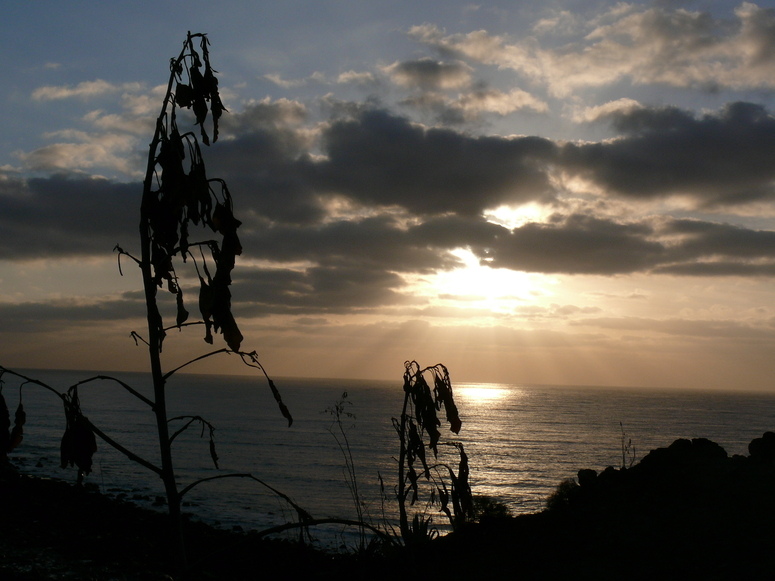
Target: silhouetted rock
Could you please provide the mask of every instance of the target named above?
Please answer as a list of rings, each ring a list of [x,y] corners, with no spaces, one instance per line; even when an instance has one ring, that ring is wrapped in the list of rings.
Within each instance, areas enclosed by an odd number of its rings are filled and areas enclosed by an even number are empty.
[[[597,475],[597,471],[590,469],[583,469],[578,471],[578,481],[580,486],[584,487],[588,487],[596,485]]]
[[[748,446],[750,457],[753,461],[760,462],[767,462],[772,463],[775,459],[775,433],[769,431],[763,434],[763,437],[752,440]]]

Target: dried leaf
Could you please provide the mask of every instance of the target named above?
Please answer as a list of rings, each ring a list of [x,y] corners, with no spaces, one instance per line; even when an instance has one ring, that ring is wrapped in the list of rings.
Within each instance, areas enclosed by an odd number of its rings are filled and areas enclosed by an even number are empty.
[[[210,455],[216,469],[219,469],[219,465],[218,462],[219,458],[216,452],[214,440],[211,433],[209,443],[209,447]]]
[[[443,404],[445,410],[447,422],[449,422],[451,431],[457,434],[461,430],[462,424],[457,407],[454,401],[451,383],[445,367],[443,376],[437,373],[434,374],[434,383],[436,400],[439,405]]]
[[[91,473],[92,458],[97,449],[96,438],[90,427],[89,423],[80,411],[77,389],[73,388],[68,394],[68,398],[65,404],[65,411],[67,423],[65,432],[62,438],[60,448],[62,468],[75,465],[79,470],[79,484],[83,474]]]
[[[190,73],[191,83],[193,92],[192,105],[196,118],[196,123],[203,126],[206,119],[208,108],[207,109],[206,99],[209,94],[207,88],[204,78],[198,66],[191,66]],[[203,139],[205,144],[209,144],[208,139]]]
[[[179,107],[188,108],[192,107],[194,93],[192,88],[188,85],[180,83],[177,83],[175,94],[175,102]]]
[[[26,421],[26,414],[21,401],[15,413],[15,424],[13,429],[10,434],[7,450],[9,452],[16,448],[23,440],[23,426]]]
[[[279,407],[282,414],[288,421],[288,428],[293,424],[293,419],[288,409],[283,402],[280,394],[271,378],[267,377],[268,383],[272,393]]]
[[[229,347],[233,351],[239,351],[243,337],[232,314],[229,310],[219,321],[224,339]]]
[[[177,316],[176,321],[178,328],[188,319],[189,315],[188,311],[185,309],[182,290],[178,289],[176,296],[177,310]]]

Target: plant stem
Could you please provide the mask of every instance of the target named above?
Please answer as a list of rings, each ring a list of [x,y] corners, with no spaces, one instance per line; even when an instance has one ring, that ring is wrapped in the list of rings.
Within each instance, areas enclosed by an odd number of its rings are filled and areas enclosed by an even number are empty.
[[[404,471],[406,456],[406,437],[407,410],[410,396],[409,391],[406,391],[401,416],[399,434],[400,446],[398,466],[398,486],[397,495],[399,511],[399,525],[401,536],[405,541],[410,538],[410,532],[406,508],[405,504],[406,500],[406,492],[405,475]]]
[[[157,286],[152,278],[150,218],[153,180],[155,171],[157,150],[162,140],[167,105],[170,99],[174,78],[174,70],[170,75],[167,91],[157,123],[154,137],[150,145],[146,174],[143,185],[143,193],[140,224],[141,254],[140,266],[142,274],[148,323],[148,343],[149,357],[154,393],[154,411],[156,420],[161,462],[161,476],[166,492],[170,522],[171,537],[176,560],[181,570],[186,569],[186,557],[180,506],[180,498],[176,483],[171,451],[171,444],[168,428],[165,387],[166,382],[161,365],[161,346],[163,339],[163,329],[159,323],[158,308],[156,301]],[[178,60],[182,59],[191,34]]]

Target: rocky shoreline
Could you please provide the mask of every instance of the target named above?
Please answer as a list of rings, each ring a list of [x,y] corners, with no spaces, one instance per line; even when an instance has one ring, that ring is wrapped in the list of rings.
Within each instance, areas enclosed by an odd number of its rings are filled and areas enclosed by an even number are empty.
[[[188,574],[178,575],[171,566],[165,533],[166,515],[62,481],[5,474],[0,483],[0,578],[26,580],[51,579],[82,579],[136,581],[167,579],[258,579],[274,573],[290,578],[467,579],[471,577],[543,579],[570,575],[575,579],[675,579],[691,577],[708,579],[771,578],[775,567],[775,433],[751,441],[749,456],[730,456],[718,445],[705,439],[683,440],[653,451],[631,468],[580,471],[577,479],[560,484],[543,512],[529,515],[487,518],[462,530],[413,549],[372,550],[363,553],[332,554],[287,541],[259,539],[257,534],[222,530],[197,522],[185,522],[186,541],[191,564]]]

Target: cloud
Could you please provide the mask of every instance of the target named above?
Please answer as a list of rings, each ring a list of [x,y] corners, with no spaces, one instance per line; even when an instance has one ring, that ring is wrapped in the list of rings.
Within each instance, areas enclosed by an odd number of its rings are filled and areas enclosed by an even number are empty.
[[[681,196],[691,199],[699,207],[732,206],[773,198],[775,173],[775,119],[761,105],[738,102],[729,104],[720,110],[697,117],[690,112],[673,107],[655,109],[635,108],[611,113],[614,125],[622,134],[620,138],[594,143],[567,144],[562,151],[562,166],[565,170],[590,180],[611,194],[634,199],[651,199]]]
[[[351,70],[340,74],[337,78],[337,83],[348,84],[354,84],[362,86],[368,86],[375,85],[379,82],[373,73],[367,71],[361,72]]]
[[[490,231],[491,239],[481,238],[476,242],[469,240],[472,250],[490,267],[545,273],[612,275],[617,274],[647,273],[698,276],[771,276],[775,271],[775,231],[753,230],[733,225],[685,219],[649,220],[624,222],[581,214],[555,215],[545,223],[530,223],[512,230]]]
[[[480,257],[494,268],[508,268],[533,272],[575,274],[607,274],[631,273],[650,269],[660,261],[665,253],[665,246],[650,239],[653,231],[649,225],[641,223],[621,223],[584,215],[573,215],[566,217],[556,216],[546,224],[530,223],[495,238],[490,247],[479,249]]]
[[[732,20],[717,19],[707,12],[661,7],[648,7],[619,3],[589,23],[563,16],[541,22],[534,31],[540,34],[553,29],[568,35],[575,30],[575,38],[563,46],[542,46],[538,36],[515,40],[481,30],[463,34],[448,34],[433,25],[416,26],[409,31],[410,36],[447,54],[517,71],[532,81],[544,85],[553,96],[566,97],[584,88],[605,86],[624,81],[637,85],[656,84],[712,90],[728,88],[737,90],[775,87],[775,10],[746,2],[736,9]]]
[[[20,333],[32,333],[44,331],[58,331],[65,325],[75,327],[82,323],[99,322],[132,319],[144,319],[146,315],[144,299],[134,299],[127,296],[118,298],[77,298],[55,299],[46,301],[13,303],[0,302],[0,316],[4,322],[4,330]]]
[[[0,183],[0,229],[4,233],[0,240],[0,259],[14,261],[45,257],[76,256],[110,256],[116,243],[131,244],[137,236],[137,225],[139,221],[139,206],[142,189],[140,184],[120,184],[101,179],[56,175],[49,178],[34,178],[26,181],[14,176],[6,176]]]
[[[573,108],[571,115],[571,119],[578,123],[593,122],[618,116],[625,115],[643,107],[638,101],[628,98],[620,98],[601,105],[581,108]]]
[[[554,193],[548,179],[546,166],[556,153],[555,145],[549,140],[537,137],[506,138],[494,137],[473,137],[446,129],[424,128],[380,110],[369,110],[356,118],[334,121],[322,133],[322,142],[327,158],[317,166],[325,189],[348,197],[361,204],[384,206],[399,206],[414,214],[429,215],[450,212],[474,215],[507,201],[521,202],[550,199]]]
[[[460,61],[448,63],[426,58],[417,60],[398,62],[383,68],[383,72],[389,75],[393,82],[405,87],[428,89],[454,89],[466,86],[470,83],[472,68]]]
[[[97,135],[91,135],[80,132],[67,132],[60,135],[82,142],[61,142],[47,145],[27,153],[17,154],[27,170],[49,172],[68,172],[100,168],[110,168],[127,175],[137,175],[141,167],[139,159],[133,155],[136,144],[134,137],[111,132]]]
[[[549,109],[548,104],[525,91],[517,88],[506,93],[495,89],[485,89],[474,91],[462,96],[453,106],[458,107],[468,114],[474,113],[491,112],[503,116],[519,110],[529,109],[541,113],[546,113]]]
[[[275,73],[264,75],[264,78],[285,89],[289,89],[301,87],[306,85],[311,81],[322,83],[326,82],[325,74],[315,71],[309,77],[301,79],[283,79],[280,75]]]
[[[441,93],[427,92],[411,96],[400,103],[420,110],[432,112],[443,125],[454,125],[478,121],[486,114],[492,114],[503,117],[518,111],[531,111],[544,114],[550,110],[546,102],[523,90],[518,88],[505,92],[495,89],[482,87],[460,94],[455,98],[451,98]]]
[[[300,87],[305,85],[307,81],[304,79],[299,79],[289,80],[283,79],[279,74],[273,73],[275,74],[267,74],[263,77],[276,85],[286,89]]]
[[[118,93],[123,91],[136,92],[142,89],[141,83],[131,83],[115,84],[99,79],[93,81],[85,81],[73,86],[42,86],[32,92],[32,99],[39,101],[46,101],[68,99],[73,98],[84,99],[88,99],[105,95],[110,94]]]
[[[232,285],[232,294],[234,298],[243,297],[236,314],[243,317],[262,316],[270,314],[290,314],[299,315],[373,312],[375,308],[387,305],[413,304],[417,300],[398,291],[405,284],[400,276],[387,270],[346,267],[310,267],[303,270],[281,269],[243,269]]]

